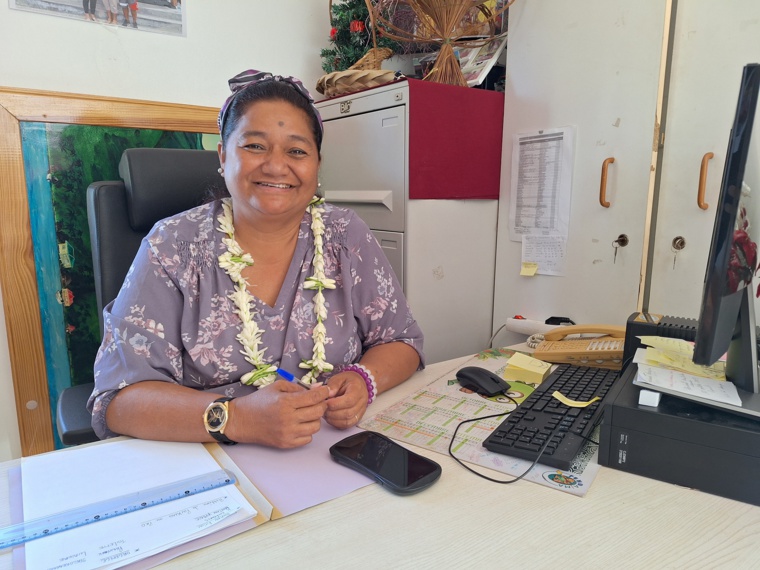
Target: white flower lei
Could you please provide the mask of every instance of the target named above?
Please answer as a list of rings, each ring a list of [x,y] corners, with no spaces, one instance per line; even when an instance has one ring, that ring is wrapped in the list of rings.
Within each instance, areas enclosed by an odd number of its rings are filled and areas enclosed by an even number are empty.
[[[243,326],[237,337],[243,348],[241,352],[255,368],[241,377],[241,383],[262,386],[275,382],[277,366],[268,363],[263,359],[266,348],[260,349],[262,331],[254,319],[253,300],[248,290],[247,280],[241,275],[244,268],[254,265],[254,261],[250,254],[244,252],[235,239],[231,198],[222,200],[223,212],[218,216],[219,230],[228,236],[222,240],[228,250],[218,257],[219,265],[230,277],[235,285],[235,291],[229,295]],[[303,361],[299,366],[309,370],[301,380],[307,383],[314,383],[319,374],[332,370],[334,366],[325,360],[326,329],[324,324],[327,314],[323,289],[335,289],[335,280],[326,278],[324,273],[323,236],[325,227],[321,216],[324,199],[315,195],[309,205],[312,221],[311,226],[315,250],[313,262],[314,274],[305,280],[303,289],[312,289],[316,291],[314,298],[314,310],[317,320],[312,336],[314,343],[312,359]]]

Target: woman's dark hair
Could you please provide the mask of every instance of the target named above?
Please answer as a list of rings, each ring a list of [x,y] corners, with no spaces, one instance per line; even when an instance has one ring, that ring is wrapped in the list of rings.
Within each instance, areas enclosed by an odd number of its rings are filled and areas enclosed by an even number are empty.
[[[251,105],[263,101],[284,101],[304,111],[309,119],[312,132],[315,138],[318,154],[321,159],[322,128],[318,117],[311,103],[292,86],[284,82],[273,80],[266,80],[249,86],[237,93],[230,103],[229,107],[226,112],[222,126],[221,139],[225,147],[230,135],[235,129],[241,118]],[[210,202],[230,195],[223,181],[208,190],[205,202]]]
[[[240,119],[252,104],[260,102],[277,100],[284,101],[304,111],[309,118],[312,132],[315,138],[318,154],[321,158],[322,129],[319,120],[311,103],[292,86],[282,81],[268,80],[253,84],[236,94],[227,110],[221,134],[222,142],[225,146],[230,134],[236,127]]]

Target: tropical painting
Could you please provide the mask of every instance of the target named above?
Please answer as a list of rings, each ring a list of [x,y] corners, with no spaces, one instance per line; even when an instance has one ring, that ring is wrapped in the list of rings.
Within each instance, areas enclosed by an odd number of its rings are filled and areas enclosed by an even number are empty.
[[[217,136],[143,129],[23,122],[21,126],[22,142],[39,297],[51,404],[53,408],[60,392],[66,387],[93,382],[92,368],[100,340],[100,334],[86,206],[86,189],[91,182],[119,179],[118,166],[123,150],[136,147],[201,149],[216,148]],[[56,435],[56,447],[62,446]],[[55,408],[51,411],[55,423]]]

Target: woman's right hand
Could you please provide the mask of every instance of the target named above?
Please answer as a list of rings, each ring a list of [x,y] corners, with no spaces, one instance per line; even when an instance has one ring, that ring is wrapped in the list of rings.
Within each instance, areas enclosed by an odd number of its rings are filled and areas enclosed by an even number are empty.
[[[244,443],[253,443],[280,448],[294,448],[310,443],[314,434],[320,429],[322,418],[327,408],[326,401],[330,395],[330,390],[326,385],[307,390],[296,384],[281,379],[248,395],[230,401],[230,418],[224,434],[234,441]]]

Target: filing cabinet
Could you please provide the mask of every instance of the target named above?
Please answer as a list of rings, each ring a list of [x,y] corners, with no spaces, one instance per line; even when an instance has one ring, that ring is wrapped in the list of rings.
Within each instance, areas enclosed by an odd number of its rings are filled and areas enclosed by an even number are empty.
[[[425,335],[425,350],[428,364],[482,350],[487,346],[491,332],[504,94],[409,79],[316,103],[324,120],[325,133],[322,151],[321,181],[326,201],[354,209],[370,226],[386,254]]]

